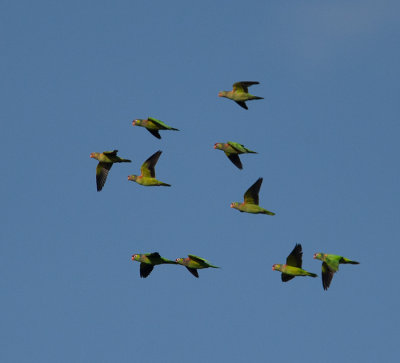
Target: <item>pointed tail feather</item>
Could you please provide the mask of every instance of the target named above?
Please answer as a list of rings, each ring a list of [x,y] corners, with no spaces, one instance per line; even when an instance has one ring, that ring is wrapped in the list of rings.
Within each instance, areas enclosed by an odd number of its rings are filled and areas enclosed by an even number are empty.
[[[309,271],[308,276],[315,277],[313,278],[318,277],[318,275],[314,273],[310,273]]]
[[[360,264],[359,262],[348,259],[347,258],[343,258],[343,262],[342,260],[341,263],[346,264]]]
[[[262,213],[267,215],[274,216],[275,214],[276,213],[266,210],[265,209]]]

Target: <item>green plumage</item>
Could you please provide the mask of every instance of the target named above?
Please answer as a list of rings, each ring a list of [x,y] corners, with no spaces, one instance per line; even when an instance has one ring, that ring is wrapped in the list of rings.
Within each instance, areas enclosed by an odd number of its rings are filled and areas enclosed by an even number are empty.
[[[199,277],[197,269],[212,268],[220,268],[217,266],[215,266],[211,264],[206,260],[197,256],[189,254],[187,258],[178,258],[176,259],[176,263],[180,264],[186,267],[190,273],[194,275],[197,279]]]
[[[244,195],[244,203],[235,202],[231,203],[230,207],[236,209],[242,212],[257,214],[264,214],[272,216],[276,214],[259,206],[259,193],[263,178],[259,178],[246,192]]]
[[[282,272],[281,276],[282,282],[286,282],[292,279],[296,276],[306,276],[317,277],[317,275],[302,269],[302,257],[303,253],[301,244],[296,244],[294,248],[286,260],[286,264],[274,264],[271,270],[274,270]]]
[[[140,254],[136,254],[132,255],[132,260],[140,262],[140,277],[145,278],[151,273],[154,267],[154,266],[162,264],[177,264],[177,262],[170,260],[160,256],[159,252],[154,252],[152,253]]]
[[[163,122],[160,120],[150,117],[146,118],[148,119],[137,119],[132,122],[133,127],[134,126],[139,126],[144,127],[154,136],[159,139],[161,139],[161,135],[159,134],[159,130],[169,130],[180,131],[177,129],[167,125]]]
[[[225,97],[234,101],[243,108],[247,110],[248,108],[245,102],[246,101],[262,99],[264,98],[262,97],[255,96],[248,93],[248,87],[253,86],[251,85],[259,84],[259,82],[249,81],[243,81],[239,82],[233,83],[233,87],[232,91],[220,91],[218,95],[220,97]]]
[[[121,158],[117,156],[118,149],[111,151],[105,151],[101,153],[94,152],[90,154],[90,157],[98,160],[99,162],[96,168],[96,181],[97,191],[101,191],[106,181],[109,171],[114,163],[131,162],[131,160]]]
[[[315,253],[313,257],[315,259],[322,260],[322,278],[323,290],[327,290],[329,287],[333,278],[333,275],[337,272],[339,268],[339,264],[359,264],[359,262],[351,260],[342,256],[330,254],[320,253]]]
[[[243,167],[240,159],[238,155],[240,154],[251,153],[258,153],[244,147],[244,145],[235,142],[231,142],[229,141],[226,143],[217,143],[214,145],[214,149],[218,149],[224,151],[225,154],[234,165],[240,169],[244,168]]]
[[[141,169],[141,176],[133,175],[129,175],[127,180],[133,181],[141,185],[146,186],[166,186],[170,187],[171,185],[160,181],[155,178],[155,167],[162,152],[163,151],[159,150],[151,156],[142,164]]]

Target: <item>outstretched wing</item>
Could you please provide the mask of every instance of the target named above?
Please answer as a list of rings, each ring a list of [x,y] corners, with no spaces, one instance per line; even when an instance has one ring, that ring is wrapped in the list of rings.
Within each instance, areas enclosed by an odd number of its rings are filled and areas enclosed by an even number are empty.
[[[281,280],[284,282],[286,282],[294,278],[295,276],[284,273],[282,273],[281,276]]]
[[[118,151],[119,150],[114,150],[112,151],[104,151],[103,154],[111,156],[116,156]]]
[[[113,164],[111,163],[109,163],[99,162],[96,168],[96,179],[97,191],[101,191],[106,181],[108,174],[108,173],[111,168]]]
[[[140,265],[140,277],[145,278],[151,273],[154,267],[154,265],[148,264],[142,262]]]
[[[238,154],[234,154],[226,153],[226,154],[229,159],[237,168],[242,169],[243,169],[243,167],[240,159]]]
[[[302,266],[302,254],[303,256],[302,248],[301,244],[296,244],[294,248],[288,257],[287,256],[286,263],[289,267],[290,266],[301,268]]]
[[[154,130],[146,128],[152,135],[159,139],[161,139],[161,135],[160,135],[158,130]]]
[[[328,289],[332,280],[335,271],[331,270],[328,265],[324,262],[322,264],[322,279],[323,289],[326,290]]]
[[[244,147],[244,145],[234,142],[228,141],[227,144],[229,145],[237,151],[240,152],[244,153],[248,150]]]
[[[253,81],[240,81],[242,82],[237,82],[233,84],[233,90],[237,92],[243,92],[248,93],[248,87],[253,86],[251,85],[259,84],[259,82]]]
[[[186,267],[190,273],[196,277],[197,278],[199,278],[199,275],[197,269]]]
[[[151,156],[142,164],[141,169],[141,176],[146,177],[150,177],[155,178],[155,166],[162,152],[163,151],[159,150]]]
[[[263,179],[264,178],[259,178],[246,192],[244,195],[244,201],[245,203],[258,205],[259,203],[259,192]]]
[[[247,110],[248,110],[248,108],[245,102],[243,101],[235,101],[238,105]]]
[[[148,120],[151,121],[155,124],[162,129],[168,129],[169,127],[169,126],[165,124],[165,123],[160,120],[150,117],[148,117]]]
[[[208,261],[200,257],[194,255],[190,255],[189,253],[188,257],[194,261],[200,263],[208,263]]]

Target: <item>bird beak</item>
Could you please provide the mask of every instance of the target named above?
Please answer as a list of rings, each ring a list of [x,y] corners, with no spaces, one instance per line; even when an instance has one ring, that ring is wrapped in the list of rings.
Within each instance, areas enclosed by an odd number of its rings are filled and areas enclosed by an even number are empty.
[[[273,264],[272,269],[273,270],[275,270],[275,266]]]
[[[316,254],[314,254],[313,257],[313,259],[316,259]]]
[[[136,121],[134,120],[132,123],[133,127],[134,126],[136,125]]]

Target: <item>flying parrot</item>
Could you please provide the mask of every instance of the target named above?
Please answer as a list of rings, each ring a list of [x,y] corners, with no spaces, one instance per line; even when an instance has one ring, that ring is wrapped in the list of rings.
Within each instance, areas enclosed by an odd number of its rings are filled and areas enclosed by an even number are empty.
[[[286,260],[286,264],[280,265],[282,264],[274,264],[271,269],[282,272],[281,276],[282,282],[286,282],[292,279],[297,276],[306,276],[317,277],[317,275],[309,272],[302,269],[302,248],[301,244],[296,244],[294,248]]]
[[[188,257],[186,258],[178,258],[176,259],[176,263],[180,264],[186,267],[190,273],[194,275],[197,279],[199,276],[197,269],[202,269],[211,267],[212,268],[220,268],[217,266],[215,266],[211,264],[206,260],[197,256],[193,255],[188,255]]]
[[[140,176],[134,175],[129,175],[127,180],[134,181],[140,185],[147,186],[172,186],[160,181],[155,178],[155,166],[162,152],[163,151],[159,150],[151,156],[142,164],[141,168],[141,172]]]
[[[180,131],[177,129],[169,126],[160,120],[150,117],[146,118],[148,119],[137,119],[132,122],[133,127],[134,126],[140,126],[144,127],[154,136],[159,139],[161,139],[161,137],[159,133],[159,130],[169,130]]]
[[[136,254],[132,255],[132,260],[140,262],[140,277],[145,278],[151,273],[154,267],[154,266],[162,264],[177,264],[177,262],[170,260],[160,256],[159,252],[154,252],[152,253],[140,254]]]
[[[114,163],[131,162],[131,160],[121,158],[117,156],[118,149],[111,151],[105,151],[101,153],[94,152],[90,154],[90,157],[98,160],[99,162],[96,169],[96,177],[97,191],[101,191],[106,181],[109,171]]]
[[[244,202],[242,203],[236,202],[232,202],[230,206],[232,208],[239,210],[240,212],[244,212],[256,214],[264,214],[273,216],[275,213],[269,211],[259,206],[259,192],[263,179],[264,178],[260,178],[244,193]]]
[[[229,141],[226,143],[215,143],[214,148],[214,149],[218,149],[224,151],[226,155],[229,159],[237,168],[242,169],[243,167],[241,161],[239,157],[239,154],[251,153],[258,153],[256,152],[248,149],[241,144],[235,142],[231,142]]]
[[[359,262],[351,260],[347,258],[338,255],[319,253],[315,253],[313,256],[314,259],[322,260],[322,279],[323,289],[326,290],[328,289],[332,280],[334,273],[338,271],[339,267],[339,264],[359,264]]]
[[[253,86],[251,85],[259,84],[259,82],[249,81],[240,81],[242,82],[237,82],[233,84],[233,91],[220,91],[218,94],[219,97],[225,97],[234,101],[243,108],[247,110],[248,108],[245,102],[246,101],[262,99],[264,98],[262,97],[255,96],[248,93],[248,87]]]

